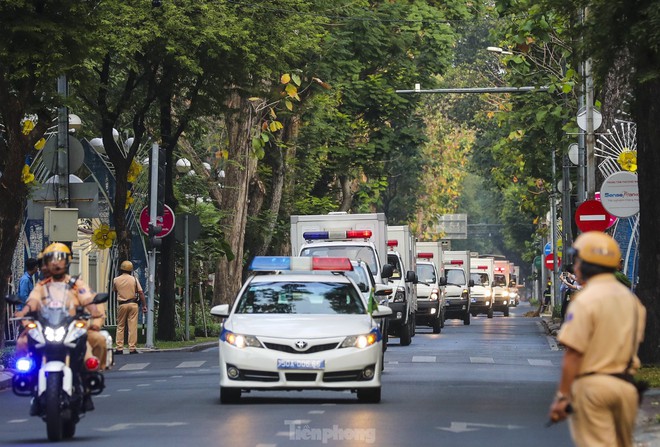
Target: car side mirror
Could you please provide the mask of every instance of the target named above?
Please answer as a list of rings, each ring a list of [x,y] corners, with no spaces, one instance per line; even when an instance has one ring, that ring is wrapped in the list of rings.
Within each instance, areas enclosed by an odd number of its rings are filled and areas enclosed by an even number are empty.
[[[388,296],[392,295],[393,291],[393,289],[391,288],[383,288],[381,289],[377,289],[374,293],[375,296]]]
[[[474,280],[470,279],[468,283],[469,288],[470,287],[474,287],[475,283],[474,284]]]
[[[440,277],[439,281],[439,285],[442,286],[446,286],[447,284],[447,279],[443,276],[444,277]]]
[[[372,317],[375,318],[382,318],[387,317],[392,315],[392,310],[390,307],[382,305],[378,305],[377,309],[372,312]]]
[[[210,313],[215,316],[225,318],[229,316],[229,305],[227,304],[220,304],[222,305],[217,305],[212,308],[211,307]]]
[[[393,266],[390,264],[384,264],[381,271],[381,276],[383,279],[392,277],[393,275]]]
[[[405,282],[410,282],[414,284],[417,284],[418,282],[418,278],[416,272],[412,271],[407,271],[406,275]]]

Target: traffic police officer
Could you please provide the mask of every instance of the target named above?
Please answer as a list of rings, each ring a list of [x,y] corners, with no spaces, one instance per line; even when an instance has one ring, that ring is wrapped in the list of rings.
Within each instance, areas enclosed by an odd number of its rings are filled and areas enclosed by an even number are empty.
[[[643,338],[646,314],[645,308],[634,294],[617,280],[614,275],[621,257],[617,242],[605,233],[593,231],[580,235],[573,244],[574,254],[574,269],[578,282],[584,286],[571,301],[558,340],[566,346],[559,386],[550,409],[550,419],[555,422],[566,419],[571,408],[573,412],[569,421],[573,440],[577,446],[591,447],[608,446],[633,447],[633,430],[638,408],[638,395],[636,387],[620,376],[634,374],[640,364],[637,354],[638,347]]]

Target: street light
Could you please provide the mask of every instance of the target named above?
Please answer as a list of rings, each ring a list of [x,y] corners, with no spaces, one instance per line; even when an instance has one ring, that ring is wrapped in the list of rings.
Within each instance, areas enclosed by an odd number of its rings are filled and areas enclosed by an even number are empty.
[[[192,168],[191,162],[187,159],[186,158],[182,158],[176,161],[176,168],[177,172],[181,174],[185,174],[191,172],[191,168]]]
[[[487,51],[499,54],[506,55],[513,55],[513,52],[506,50],[505,50],[500,47],[492,46],[486,47]]]

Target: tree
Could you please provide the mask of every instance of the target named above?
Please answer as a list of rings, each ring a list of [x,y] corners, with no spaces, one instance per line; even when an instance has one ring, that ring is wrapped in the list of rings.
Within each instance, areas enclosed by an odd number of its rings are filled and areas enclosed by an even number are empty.
[[[7,289],[7,278],[11,270],[11,263],[23,223],[23,214],[16,211],[24,209],[34,178],[26,161],[32,160],[37,150],[34,145],[42,139],[56,114],[56,107],[64,105],[63,99],[56,94],[57,78],[77,69],[94,43],[86,30],[95,28],[98,18],[93,13],[96,2],[82,2],[75,0],[64,0],[57,2],[34,2],[26,0],[9,0],[0,2],[0,27],[3,31],[3,37],[0,41],[0,173],[0,326],[0,347],[4,346],[5,296]]]

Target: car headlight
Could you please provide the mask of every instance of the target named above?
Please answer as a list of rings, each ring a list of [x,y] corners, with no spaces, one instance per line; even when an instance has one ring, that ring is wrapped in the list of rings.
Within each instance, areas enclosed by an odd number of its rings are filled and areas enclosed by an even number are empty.
[[[393,301],[396,302],[405,302],[405,288],[401,286],[400,285],[397,289],[396,293],[395,293]]]
[[[225,329],[221,332],[220,340],[240,349],[248,347],[263,348],[263,346],[259,340],[255,336],[247,335],[237,334]]]
[[[44,335],[47,341],[52,342],[62,342],[66,333],[66,329],[62,326],[56,328],[48,327],[44,328]]]
[[[503,303],[505,305],[509,304],[508,303],[507,300],[504,300]]]
[[[356,347],[362,349],[370,346],[378,342],[381,338],[380,331],[375,327],[370,333],[361,335],[351,336],[346,337],[340,346],[340,348]]]
[[[487,306],[491,305],[490,304],[490,301],[486,301],[485,304]]]
[[[438,299],[438,290],[434,289],[433,289],[430,295],[430,300],[433,301],[437,301]]]

